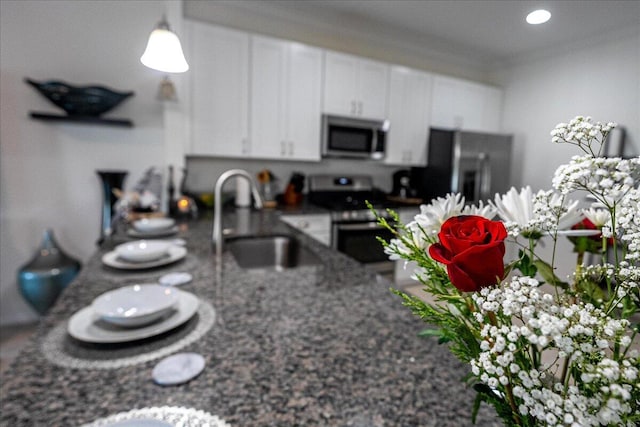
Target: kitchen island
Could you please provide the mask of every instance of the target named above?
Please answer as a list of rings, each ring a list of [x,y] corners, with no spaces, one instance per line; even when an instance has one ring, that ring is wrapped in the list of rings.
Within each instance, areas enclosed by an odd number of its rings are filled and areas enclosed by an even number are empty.
[[[416,334],[425,327],[389,290],[392,284],[351,259],[323,245],[279,221],[279,211],[251,212],[250,234],[286,233],[294,236],[320,259],[322,263],[283,270],[242,270],[228,251],[223,252],[221,264],[216,265],[211,247],[211,223],[209,219],[181,224],[178,236],[186,241],[188,256],[174,264],[150,270],[120,271],[102,265],[101,257],[113,247],[108,244],[98,250],[40,324],[38,330],[2,378],[0,426],[78,426],[137,408],[162,407],[194,408],[216,416],[235,426],[469,426],[474,393],[460,381],[468,369],[433,338],[421,339]],[[132,344],[110,345],[88,345],[72,339],[66,332],[68,319],[105,291],[133,283],[151,283],[171,271],[192,273],[193,281],[179,288],[197,295],[201,302],[197,315],[182,326],[161,335]],[[206,367],[200,375],[186,384],[160,387],[151,380],[152,369],[166,355],[181,352],[195,352],[205,357]],[[482,406],[476,425],[485,426],[500,425],[490,408]],[[238,217],[230,212],[224,224]]]

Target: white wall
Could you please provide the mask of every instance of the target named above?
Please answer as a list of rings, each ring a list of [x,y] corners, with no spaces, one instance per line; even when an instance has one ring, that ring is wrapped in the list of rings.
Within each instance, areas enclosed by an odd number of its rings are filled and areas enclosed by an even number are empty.
[[[581,154],[573,145],[551,143],[550,131],[560,122],[566,122],[578,115],[591,116],[593,120],[603,122],[614,121],[627,129],[627,143],[636,148],[636,155],[640,153],[640,27],[625,29],[602,38],[584,42],[579,46],[569,46],[546,55],[500,70],[496,70],[497,78],[504,90],[503,130],[514,134],[515,179],[520,178],[522,185],[530,185],[536,190],[550,188],[552,176],[558,166],[569,161],[572,155]]]
[[[584,154],[574,145],[552,143],[549,133],[559,122],[566,122],[578,115],[591,116],[594,121],[606,122],[613,121],[626,128],[629,148],[636,155],[640,154],[640,28],[628,28],[598,39],[584,41],[578,46],[568,46],[551,53],[496,72],[502,82],[505,95],[503,119],[503,130],[514,134],[514,180],[522,185],[531,185],[534,190],[551,189],[551,180],[557,167],[568,162],[573,155]],[[571,272],[576,258],[567,239],[562,239],[559,252],[558,273],[563,277]],[[551,245],[548,241],[546,253],[549,261]]]
[[[84,261],[95,251],[100,228],[101,188],[95,169],[122,169],[130,171],[124,187],[134,185],[147,167],[165,164],[162,104],[155,99],[160,76],[142,65],[139,60],[149,34],[165,10],[163,1],[0,1],[0,121],[0,324],[14,323],[36,319],[35,313],[18,294],[16,276],[18,268],[29,260],[38,246],[45,228],[52,227],[60,245],[73,256]],[[29,119],[29,111],[62,112],[22,81],[26,77],[41,81],[57,79],[80,85],[99,84],[119,90],[133,90],[136,94],[107,115],[131,119],[136,126],[129,128],[61,123],[55,124]]]

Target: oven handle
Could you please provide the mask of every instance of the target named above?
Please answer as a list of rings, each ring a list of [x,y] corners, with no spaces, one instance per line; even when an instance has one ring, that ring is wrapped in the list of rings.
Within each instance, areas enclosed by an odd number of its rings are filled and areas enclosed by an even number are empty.
[[[382,227],[376,222],[363,222],[361,223],[335,223],[336,228],[339,230],[345,230],[349,231],[366,230],[378,228]]]

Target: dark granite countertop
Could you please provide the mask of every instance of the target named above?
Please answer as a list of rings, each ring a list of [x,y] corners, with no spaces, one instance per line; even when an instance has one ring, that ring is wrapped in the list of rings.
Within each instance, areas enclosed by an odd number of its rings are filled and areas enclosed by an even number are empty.
[[[187,240],[188,256],[175,264],[147,271],[120,272],[101,265],[101,257],[109,248],[98,250],[39,326],[38,331],[2,377],[0,426],[75,426],[130,409],[157,406],[180,406],[202,410],[221,417],[233,426],[468,426],[474,394],[460,381],[468,369],[432,338],[422,339],[415,336],[424,326],[388,289],[393,285],[349,258],[318,243],[279,221],[280,211],[252,212],[250,229],[252,233],[286,232],[294,235],[322,260],[322,265],[301,267],[280,272],[241,270],[228,252],[223,253],[222,267],[217,269],[210,243],[211,221],[200,221],[183,224],[178,236]],[[205,335],[182,350],[203,354],[208,365],[200,376],[181,386],[162,387],[153,383],[150,373],[159,359],[115,369],[90,369],[59,366],[43,354],[42,344],[53,331],[65,325],[70,316],[105,291],[128,284],[153,281],[170,271],[189,271],[195,279],[180,289],[192,292],[215,308],[216,322]],[[499,425],[490,408],[482,408],[477,421],[480,426]]]

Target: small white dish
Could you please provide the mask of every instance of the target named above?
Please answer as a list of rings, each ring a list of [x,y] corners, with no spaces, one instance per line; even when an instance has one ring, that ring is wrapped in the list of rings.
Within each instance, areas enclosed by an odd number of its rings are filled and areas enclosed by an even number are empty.
[[[123,328],[103,321],[94,311],[91,305],[84,308],[75,313],[69,320],[67,330],[71,337],[84,342],[100,344],[125,343],[153,337],[177,327],[192,318],[197,311],[200,303],[198,297],[191,293],[176,289],[179,296],[179,301],[176,309],[169,312],[166,317],[157,322],[138,328]]]
[[[137,284],[135,285],[122,287],[102,294],[93,300],[92,307],[95,313],[107,322],[126,327],[137,327],[157,321],[175,307],[178,301],[178,294],[175,289],[155,284]]]
[[[145,232],[140,231],[132,227],[127,230],[127,235],[131,237],[140,238],[142,239],[147,238],[153,238],[164,237],[173,235],[178,234],[179,228],[176,224],[175,226],[169,228]]]
[[[115,251],[122,260],[135,263],[146,262],[156,260],[166,255],[172,245],[170,242],[162,240],[139,240],[121,244],[115,247]]]
[[[169,229],[175,225],[175,220],[171,218],[145,218],[138,220],[134,221],[132,225],[137,230],[144,233],[155,232]]]
[[[173,272],[167,274],[160,277],[158,281],[160,285],[167,286],[178,286],[186,284],[192,281],[193,277],[190,273],[184,272]]]
[[[170,246],[167,256],[157,259],[145,262],[129,262],[121,259],[116,251],[109,252],[103,255],[102,260],[103,264],[113,268],[124,270],[137,270],[153,268],[170,264],[175,262],[185,257],[187,253],[187,248],[176,246]]]
[[[205,361],[204,357],[196,353],[179,353],[167,357],[160,361],[154,368],[152,372],[152,377],[155,383],[162,385],[176,385],[186,383],[200,374],[203,370],[205,366]]]

